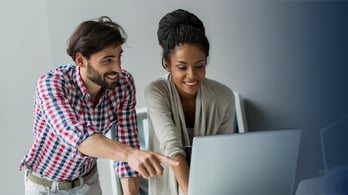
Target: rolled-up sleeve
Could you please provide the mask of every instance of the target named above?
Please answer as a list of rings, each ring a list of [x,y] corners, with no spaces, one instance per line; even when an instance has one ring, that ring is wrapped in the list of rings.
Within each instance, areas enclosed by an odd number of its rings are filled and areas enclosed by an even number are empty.
[[[118,124],[117,129],[114,129],[115,131],[113,139],[118,142],[135,148],[139,148],[139,145],[137,129],[136,113],[135,109],[136,103],[136,91],[133,77],[129,73],[123,72],[120,78],[120,85],[123,86],[122,97],[120,101],[120,105],[117,112]],[[134,177],[140,175],[136,171],[132,170],[127,162],[116,161],[114,166],[117,174],[120,178],[127,177]]]

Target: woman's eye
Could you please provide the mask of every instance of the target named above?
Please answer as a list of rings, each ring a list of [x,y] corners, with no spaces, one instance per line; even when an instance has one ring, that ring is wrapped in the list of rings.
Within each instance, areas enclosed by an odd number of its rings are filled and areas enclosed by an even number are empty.
[[[178,66],[176,67],[180,70],[185,70],[186,68],[186,66]]]
[[[196,67],[196,68],[200,68],[204,67],[204,63],[199,63],[201,64],[197,64]]]

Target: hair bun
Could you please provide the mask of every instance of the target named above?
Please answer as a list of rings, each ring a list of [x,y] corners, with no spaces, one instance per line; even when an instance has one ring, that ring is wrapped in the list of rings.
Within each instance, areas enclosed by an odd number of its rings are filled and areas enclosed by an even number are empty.
[[[197,31],[201,31],[201,33],[205,35],[205,28],[203,23],[198,17],[191,13],[185,10],[181,9],[178,9],[168,13],[160,20],[157,34],[158,36],[158,41],[161,42],[169,37],[167,36],[173,32],[176,32],[184,28],[193,28]]]

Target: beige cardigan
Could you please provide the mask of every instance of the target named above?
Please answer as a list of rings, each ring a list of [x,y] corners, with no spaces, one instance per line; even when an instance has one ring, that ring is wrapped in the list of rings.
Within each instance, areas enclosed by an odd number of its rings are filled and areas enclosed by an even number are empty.
[[[149,128],[149,150],[155,151],[171,157],[173,157],[180,153],[186,155],[182,146],[188,146],[191,144],[187,130],[181,102],[178,92],[173,81],[171,73],[166,75],[155,80],[148,85],[145,89],[145,98],[148,110]],[[235,113],[234,96],[232,90],[226,86],[218,82],[206,78],[197,93],[194,130],[194,136],[200,136],[218,134],[230,133],[234,132],[235,126]],[[149,179],[149,195],[177,195],[182,193],[177,184],[174,174],[168,165],[164,164],[164,172],[163,176],[154,177]]]

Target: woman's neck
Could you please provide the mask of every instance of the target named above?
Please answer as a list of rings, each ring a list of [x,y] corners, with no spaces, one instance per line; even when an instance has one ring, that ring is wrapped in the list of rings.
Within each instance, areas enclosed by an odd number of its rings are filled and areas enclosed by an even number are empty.
[[[182,107],[185,117],[185,121],[187,129],[188,128],[194,128],[195,118],[196,99],[196,97],[195,96],[191,97],[181,97]]]

